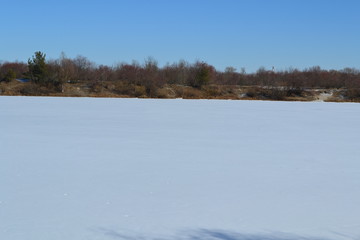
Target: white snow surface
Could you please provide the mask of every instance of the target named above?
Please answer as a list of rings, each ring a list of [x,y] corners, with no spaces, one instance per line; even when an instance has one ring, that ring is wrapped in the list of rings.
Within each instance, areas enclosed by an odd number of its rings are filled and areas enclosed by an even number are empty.
[[[232,240],[319,239],[360,239],[360,104],[208,100],[166,100],[27,97],[0,97],[0,240],[35,240],[184,239],[194,240],[209,239]]]

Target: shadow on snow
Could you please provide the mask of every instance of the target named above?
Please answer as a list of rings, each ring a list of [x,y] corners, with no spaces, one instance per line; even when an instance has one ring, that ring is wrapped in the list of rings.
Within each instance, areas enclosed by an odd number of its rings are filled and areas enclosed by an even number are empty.
[[[111,229],[102,228],[98,228],[99,232],[113,239],[126,240],[332,240],[327,238],[307,237],[295,235],[280,233],[258,234],[243,234],[239,233],[204,229],[185,232],[183,232],[174,236],[164,237],[155,237],[140,235],[133,235],[121,233]]]

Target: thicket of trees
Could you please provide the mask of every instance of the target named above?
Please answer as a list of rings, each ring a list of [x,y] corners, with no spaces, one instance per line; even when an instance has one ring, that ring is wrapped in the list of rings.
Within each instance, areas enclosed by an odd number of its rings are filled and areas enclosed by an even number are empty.
[[[15,79],[16,78],[20,78],[24,77],[24,75],[28,70],[27,64],[19,62],[6,62],[4,63],[0,63],[0,81],[10,82],[10,81]]]
[[[221,86],[253,86],[274,88],[285,87],[292,90],[308,88],[341,88],[356,89],[360,88],[360,72],[358,69],[348,68],[341,70],[325,70],[318,67],[312,67],[304,70],[292,69],[281,71],[269,71],[264,68],[260,68],[256,73],[247,74],[244,69],[237,71],[232,67],[225,68],[225,71],[218,71],[212,66],[205,62],[198,61],[194,63],[189,63],[185,61],[181,61],[160,67],[155,59],[151,58],[146,59],[143,64],[136,62],[130,63],[124,63],[111,67],[103,65],[98,65],[90,61],[86,57],[80,56],[73,58],[69,58],[62,54],[58,59],[50,60],[46,60],[46,55],[41,52],[35,52],[34,56],[29,59],[27,64],[22,62],[6,62],[0,63],[0,81],[9,82],[16,78],[28,78],[36,85],[56,91],[62,91],[62,87],[64,83],[82,83],[94,91],[99,91],[103,85],[110,82],[114,84],[114,91],[120,94],[135,95],[141,94],[150,97],[157,97],[159,89],[167,85],[176,85],[187,86],[196,89],[201,90],[206,86],[212,85]],[[141,92],[137,94],[136,91]]]

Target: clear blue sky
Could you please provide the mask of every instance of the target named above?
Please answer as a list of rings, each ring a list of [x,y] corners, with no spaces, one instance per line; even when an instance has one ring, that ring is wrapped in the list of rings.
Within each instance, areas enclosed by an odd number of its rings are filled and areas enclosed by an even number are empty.
[[[269,69],[273,65],[278,69],[292,67],[301,69],[316,65],[326,69],[341,69],[345,67],[353,67],[360,68],[360,1],[356,0],[87,0],[13,0],[2,2],[0,17],[1,30],[0,45],[0,60],[25,61],[37,50],[45,52],[49,58],[58,58],[63,50],[69,58],[82,55],[99,64],[113,65],[122,61],[130,62],[134,60],[141,62],[150,55],[162,65],[183,59],[188,61],[203,60],[222,71],[227,65],[239,69],[244,66],[248,72],[256,71],[261,65]]]

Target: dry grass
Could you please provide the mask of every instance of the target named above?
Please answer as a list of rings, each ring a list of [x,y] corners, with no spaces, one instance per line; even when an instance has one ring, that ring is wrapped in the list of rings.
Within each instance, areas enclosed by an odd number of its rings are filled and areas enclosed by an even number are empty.
[[[53,96],[76,97],[115,97],[126,98],[130,97],[147,98],[160,98],[169,99],[173,98],[194,99],[231,99],[235,100],[239,99],[248,100],[270,100],[293,101],[314,101],[319,99],[320,90],[316,89],[296,89],[268,87],[269,88],[254,86],[245,87],[226,85],[211,85],[205,86],[200,89],[181,85],[166,85],[161,88],[153,88],[150,95],[145,86],[140,86],[121,81],[117,82],[99,82],[86,84],[82,83],[67,83],[63,84],[61,89],[51,88],[30,83],[23,83],[15,80],[8,83],[4,82],[0,82],[0,95],[5,95],[16,96],[20,95],[31,96]],[[333,102],[360,102],[360,88],[353,88],[351,89],[332,89],[333,95],[326,100]]]

